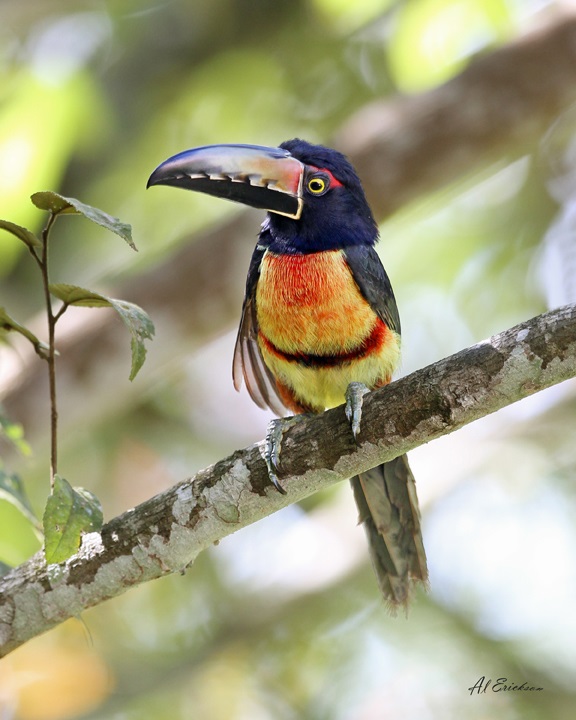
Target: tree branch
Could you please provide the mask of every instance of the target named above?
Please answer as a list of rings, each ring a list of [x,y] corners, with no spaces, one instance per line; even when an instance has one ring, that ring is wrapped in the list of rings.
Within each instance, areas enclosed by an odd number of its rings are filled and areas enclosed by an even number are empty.
[[[234,454],[108,522],[100,532],[85,535],[80,551],[66,563],[46,567],[40,553],[0,580],[0,657],[29,639],[99,603],[122,593],[132,586],[187,568],[200,552],[227,535],[313,493],[457,429],[518,400],[576,375],[576,304],[534,318],[365,396],[359,445],[355,444],[342,407],[303,420],[285,434],[280,475],[288,495],[282,496],[271,487],[259,443]]]

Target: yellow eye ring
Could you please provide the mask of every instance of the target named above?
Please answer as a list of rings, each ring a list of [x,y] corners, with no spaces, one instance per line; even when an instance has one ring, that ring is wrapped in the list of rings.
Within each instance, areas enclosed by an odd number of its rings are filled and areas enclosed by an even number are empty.
[[[328,188],[328,184],[326,180],[322,177],[317,176],[312,178],[308,182],[307,187],[310,192],[315,195],[320,195],[324,193]]]

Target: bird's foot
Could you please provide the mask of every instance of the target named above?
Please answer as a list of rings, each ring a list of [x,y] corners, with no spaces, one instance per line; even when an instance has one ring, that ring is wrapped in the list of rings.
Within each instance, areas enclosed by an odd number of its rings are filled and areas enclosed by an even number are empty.
[[[369,388],[361,382],[352,382],[348,385],[345,396],[346,397],[345,414],[350,424],[355,441],[357,440],[360,430],[364,394],[365,395],[370,392]]]
[[[281,449],[284,433],[303,419],[307,415],[301,414],[285,418],[272,420],[268,426],[265,439],[264,458],[268,471],[269,478],[278,491],[282,494],[287,494],[279,481],[278,474],[278,468],[280,460]]]

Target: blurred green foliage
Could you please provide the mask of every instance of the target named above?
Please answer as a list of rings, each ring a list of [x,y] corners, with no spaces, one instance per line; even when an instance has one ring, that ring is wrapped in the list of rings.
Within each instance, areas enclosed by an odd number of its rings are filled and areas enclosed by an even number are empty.
[[[419,597],[408,619],[387,617],[377,595],[348,487],[342,487],[239,533],[203,555],[187,573],[140,587],[66,625],[28,644],[4,661],[0,679],[2,720],[253,718],[333,720],[483,718],[572,718],[576,672],[572,609],[576,596],[574,475],[574,386],[557,388],[413,453],[431,572],[431,594]],[[134,263],[121,245],[92,227],[78,252],[76,222],[67,223],[53,251],[54,281],[72,277],[78,285],[110,287],[156,268],[199,232],[235,216],[237,208],[194,194],[144,191],[148,174],[162,160],[181,149],[212,142],[276,143],[294,135],[328,143],[344,121],[370,100],[431,88],[458,72],[472,57],[520,34],[527,23],[539,24],[538,2],[512,3],[501,0],[297,0],[274,2],[263,0],[109,0],[105,4],[82,0],[3,0],[0,9],[0,216],[33,227],[28,194],[52,187],[131,222],[139,254]],[[403,322],[405,373],[544,310],[548,287],[540,274],[546,236],[559,208],[548,192],[552,169],[536,152],[511,164],[508,158],[406,207],[382,224],[381,253],[393,282]],[[93,388],[87,360],[85,393],[75,399],[85,418],[67,433],[61,455],[62,474],[99,495],[107,519],[239,447],[262,438],[268,417],[231,389],[230,370],[234,331],[242,297],[230,317],[206,317],[215,330],[170,363],[151,346],[150,359],[119,405],[105,387]],[[41,304],[19,243],[3,232],[0,236],[0,303],[33,322]],[[33,457],[8,459],[5,466],[22,474],[34,508],[42,508],[46,485],[45,437],[34,438]],[[10,531],[11,542],[0,547],[0,560],[15,564],[38,546],[10,504],[0,501],[0,527]],[[482,676],[541,685],[545,692],[471,695],[468,690]],[[153,317],[159,336],[172,317]],[[189,313],[201,316],[205,307],[190,307]],[[125,375],[125,364],[110,371]],[[240,285],[247,270],[239,264]]]
[[[464,67],[473,53],[481,52],[511,37],[517,17],[512,4],[502,0],[415,0],[411,2],[403,3],[396,16],[394,29],[388,48],[391,70],[399,88],[409,91],[417,91],[434,86],[448,79]]]

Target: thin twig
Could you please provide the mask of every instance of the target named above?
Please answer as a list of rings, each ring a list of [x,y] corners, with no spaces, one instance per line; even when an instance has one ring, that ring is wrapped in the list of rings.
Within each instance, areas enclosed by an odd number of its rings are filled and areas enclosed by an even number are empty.
[[[58,440],[57,436],[58,422],[56,379],[56,364],[55,331],[56,322],[58,318],[54,315],[52,307],[52,300],[49,288],[49,237],[50,231],[57,217],[55,213],[51,213],[42,232],[42,251],[40,263],[48,326],[48,354],[47,358],[49,381],[50,415],[50,479],[51,491],[54,486],[54,478],[57,473],[57,456]]]

